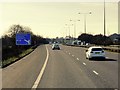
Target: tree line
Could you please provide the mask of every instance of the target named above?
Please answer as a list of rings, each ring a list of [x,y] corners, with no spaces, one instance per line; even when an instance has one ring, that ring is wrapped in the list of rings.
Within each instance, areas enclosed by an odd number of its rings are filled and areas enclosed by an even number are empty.
[[[85,41],[86,43],[96,44],[96,45],[112,45],[115,44],[111,39],[109,36],[105,36],[101,34],[98,34],[98,35],[86,34],[86,33],[84,33],[78,36],[78,40]],[[120,41],[119,41],[120,42]],[[120,43],[119,44],[120,44]]]
[[[7,33],[3,36],[2,37],[2,60],[5,60],[11,57],[16,56],[17,56],[24,51],[32,47],[34,48],[41,44],[46,44],[49,42],[47,40],[39,35],[32,34],[34,33],[32,32],[30,27],[19,25],[12,25],[9,29]],[[19,33],[25,33],[23,34],[28,33],[31,35],[31,45],[16,45],[16,34]]]

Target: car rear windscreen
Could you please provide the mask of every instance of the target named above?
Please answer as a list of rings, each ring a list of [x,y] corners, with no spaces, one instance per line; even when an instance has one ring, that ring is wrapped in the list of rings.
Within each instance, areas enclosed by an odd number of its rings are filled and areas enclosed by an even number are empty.
[[[92,51],[102,51],[104,49],[100,48],[93,48]]]

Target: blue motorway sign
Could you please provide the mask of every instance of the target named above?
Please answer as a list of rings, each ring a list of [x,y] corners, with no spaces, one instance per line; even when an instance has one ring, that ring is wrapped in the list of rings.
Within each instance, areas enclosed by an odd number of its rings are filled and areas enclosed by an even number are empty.
[[[28,34],[22,33],[17,33],[16,36],[16,45],[31,45],[31,34],[27,33]]]

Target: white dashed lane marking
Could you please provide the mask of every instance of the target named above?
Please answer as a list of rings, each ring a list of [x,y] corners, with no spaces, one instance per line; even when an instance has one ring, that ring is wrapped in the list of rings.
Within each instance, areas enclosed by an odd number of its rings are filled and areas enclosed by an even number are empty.
[[[83,62],[83,65],[85,65],[87,64]]]
[[[79,58],[76,59],[79,60]]]
[[[94,72],[97,76],[99,73],[93,70],[93,74]]]
[[[70,53],[69,54],[70,56]]]
[[[75,56],[73,55],[72,55],[73,57]]]

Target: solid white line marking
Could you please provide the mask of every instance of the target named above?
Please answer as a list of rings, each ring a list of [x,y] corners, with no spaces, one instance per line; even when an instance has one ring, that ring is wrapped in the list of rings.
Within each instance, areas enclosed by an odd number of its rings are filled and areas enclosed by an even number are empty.
[[[35,82],[34,81],[34,85],[31,87],[35,89],[39,86],[38,85],[40,82],[44,72],[47,65],[48,60],[49,56],[49,54],[47,46],[46,45],[47,54],[46,59],[42,68]]]
[[[76,59],[79,60],[79,58]]]
[[[95,71],[93,71],[96,75],[100,74]]]
[[[83,63],[83,65],[86,65],[86,63]]]

